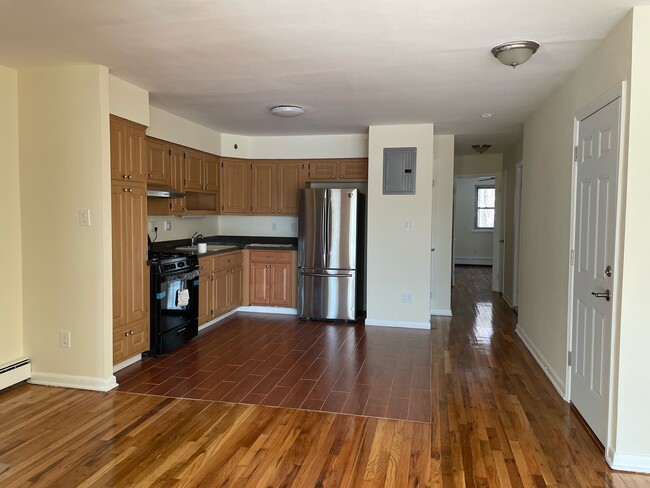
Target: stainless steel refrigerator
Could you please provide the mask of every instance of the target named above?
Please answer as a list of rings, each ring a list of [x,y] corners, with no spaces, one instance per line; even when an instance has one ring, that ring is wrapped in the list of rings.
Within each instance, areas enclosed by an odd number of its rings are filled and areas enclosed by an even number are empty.
[[[363,292],[364,264],[363,253],[365,246],[365,196],[356,189],[339,189],[320,188],[301,190],[299,214],[298,265],[298,312],[300,317],[305,319],[354,320],[361,314],[363,306]]]

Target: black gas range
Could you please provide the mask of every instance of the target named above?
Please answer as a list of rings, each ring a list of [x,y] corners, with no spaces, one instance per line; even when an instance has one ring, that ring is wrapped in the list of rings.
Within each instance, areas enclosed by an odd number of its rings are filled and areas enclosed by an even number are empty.
[[[172,351],[198,334],[199,269],[197,256],[171,252],[159,252],[149,251],[149,258],[151,286],[151,335],[149,356],[157,356]]]

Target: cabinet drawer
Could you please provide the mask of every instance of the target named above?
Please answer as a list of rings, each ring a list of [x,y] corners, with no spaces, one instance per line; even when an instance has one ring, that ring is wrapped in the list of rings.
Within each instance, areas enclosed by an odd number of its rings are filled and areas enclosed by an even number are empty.
[[[243,264],[243,253],[240,251],[236,252],[222,255],[218,255],[213,257],[213,270],[217,271],[241,265]]]
[[[291,251],[261,251],[250,251],[250,261],[253,262],[278,263],[291,263]]]
[[[214,259],[211,255],[207,257],[199,257],[199,268],[200,276],[208,275],[213,272],[214,268]]]

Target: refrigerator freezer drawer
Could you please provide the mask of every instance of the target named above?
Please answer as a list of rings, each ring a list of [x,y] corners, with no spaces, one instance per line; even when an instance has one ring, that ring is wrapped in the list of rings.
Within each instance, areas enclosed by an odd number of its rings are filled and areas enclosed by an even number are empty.
[[[300,271],[298,281],[298,313],[301,318],[355,321],[356,317],[355,297],[356,283],[355,270],[326,270],[311,272]]]

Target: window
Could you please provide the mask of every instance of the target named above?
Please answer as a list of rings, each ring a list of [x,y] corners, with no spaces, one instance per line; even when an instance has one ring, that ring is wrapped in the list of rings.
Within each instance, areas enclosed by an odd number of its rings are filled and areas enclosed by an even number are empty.
[[[495,187],[476,186],[475,209],[475,229],[480,230],[494,230],[495,210]]]

